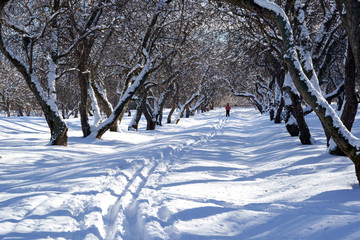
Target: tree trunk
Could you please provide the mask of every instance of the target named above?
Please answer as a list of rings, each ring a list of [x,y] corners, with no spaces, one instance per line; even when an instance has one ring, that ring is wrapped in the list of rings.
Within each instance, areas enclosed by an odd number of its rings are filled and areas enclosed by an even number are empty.
[[[299,138],[302,144],[305,145],[311,145],[312,143],[310,131],[305,120],[301,103],[301,99],[299,95],[294,93],[290,90],[288,92],[290,97],[292,101],[293,108],[293,112],[299,128]]]
[[[274,123],[276,124],[280,124],[282,119],[281,116],[285,103],[283,97],[281,97],[280,105],[279,106],[276,112],[275,118],[274,119]]]
[[[188,118],[190,117],[190,108],[188,107],[186,107],[185,112],[185,117]]]
[[[355,64],[352,52],[348,47],[346,63],[345,64],[345,103],[343,107],[342,115],[341,116],[341,120],[347,129],[351,131],[356,116],[358,104],[356,93],[356,77]],[[344,156],[344,152],[337,146],[333,149],[329,149],[329,154]]]
[[[356,78],[355,63],[352,52],[348,50],[348,56],[346,60],[345,69],[345,102],[341,118],[342,121],[349,131],[351,130],[356,116],[358,104],[356,92]]]
[[[50,111],[50,113],[46,114],[45,112],[45,117],[50,127],[51,133],[51,144],[56,145],[68,146],[67,145],[67,138],[68,140],[67,134],[68,128],[61,118],[57,115],[59,114],[54,114],[54,112]]]
[[[275,111],[272,107],[269,112],[270,120],[271,121],[273,121],[275,117]]]
[[[89,76],[90,77],[88,66],[88,58],[90,53],[91,47],[91,45],[87,44],[87,40],[84,40],[84,42],[80,44],[78,52],[78,59],[79,63],[78,68],[79,69],[78,73],[78,77],[80,89],[80,99],[79,110],[81,122],[81,126],[83,134],[83,137],[88,137],[91,133],[88,115],[89,104],[88,97]]]
[[[145,104],[143,97],[143,95],[139,95],[137,100],[136,105],[135,114],[134,114],[130,123],[128,127],[128,130],[138,130],[138,124],[141,118]]]
[[[284,113],[285,115],[284,120],[286,128],[291,137],[299,136],[299,128],[295,118],[293,114],[293,106],[289,105],[286,105],[284,109],[285,109]]]
[[[129,102],[127,102],[124,107],[123,111],[122,112],[115,123],[113,124],[116,125],[120,124],[126,112],[128,112],[128,106]],[[110,130],[111,132],[111,127]]]
[[[7,117],[10,117],[11,115],[11,105],[8,101],[6,104],[6,107]]]
[[[147,122],[147,126],[146,130],[155,130],[156,126],[156,121],[149,112],[147,108],[146,110],[146,103],[144,108],[145,108],[143,112]]]
[[[345,27],[349,41],[351,50],[353,54],[355,66],[357,70],[358,79],[360,82],[360,1],[352,0],[336,0],[337,7],[342,19],[343,25]]]
[[[109,101],[106,99],[105,99],[106,97],[102,94],[100,89],[98,89],[98,86],[93,82],[95,81],[91,81],[91,85],[94,91],[95,95],[106,115],[108,117],[110,116],[113,110],[111,105]],[[115,132],[117,132],[118,128],[118,125],[116,120],[113,125],[110,127],[110,131]]]
[[[160,126],[162,126],[163,113],[163,109],[162,108],[157,118],[157,123],[156,124]]]
[[[176,109],[176,103],[174,102],[172,107],[168,115],[167,119],[167,123],[171,123],[172,121],[171,120],[172,116]]]

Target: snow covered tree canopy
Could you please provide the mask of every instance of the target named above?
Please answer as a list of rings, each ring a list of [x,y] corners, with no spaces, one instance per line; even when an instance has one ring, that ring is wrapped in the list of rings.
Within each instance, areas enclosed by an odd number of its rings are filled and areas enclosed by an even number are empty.
[[[220,106],[226,101],[237,99],[233,94],[247,98],[249,103],[255,105],[261,112],[276,111],[280,117],[281,108],[293,105],[297,110],[294,114],[300,129],[306,129],[301,103],[295,103],[304,99],[311,109],[317,113],[329,135],[357,166],[359,145],[357,140],[342,123],[323,96],[333,95],[349,103],[354,72],[349,64],[355,61],[355,68],[359,67],[358,39],[348,26],[339,22],[351,23],[357,17],[346,9],[358,9],[358,4],[347,1],[300,1],[237,0],[211,1],[148,1],[144,3],[137,1],[69,1],[56,0],[48,2],[36,1],[0,1],[2,18],[0,50],[22,75],[46,118],[50,128],[52,144],[66,145],[68,128],[62,119],[80,113],[84,137],[91,136],[99,138],[110,129],[116,129],[117,121],[121,119],[127,108],[134,109],[137,100],[143,97],[146,105],[140,109],[150,122],[156,123],[161,116],[163,107],[180,108],[180,113],[174,122],[179,121],[185,111],[192,112],[198,109],[206,110],[215,105]],[[288,103],[284,99],[284,87],[292,86],[284,83],[284,79],[288,72],[297,90],[290,87],[293,101]],[[90,124],[88,115],[96,115],[94,123]],[[340,92],[342,83],[347,93]],[[342,65],[345,61],[349,63],[348,69]],[[344,104],[344,112],[351,108]]]

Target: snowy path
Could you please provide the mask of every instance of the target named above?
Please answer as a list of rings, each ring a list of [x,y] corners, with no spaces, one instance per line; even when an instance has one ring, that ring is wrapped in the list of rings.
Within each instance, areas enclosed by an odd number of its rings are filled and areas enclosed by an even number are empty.
[[[176,161],[172,165],[160,179],[155,179],[144,189],[139,197],[140,205],[140,214],[145,220],[142,224],[145,234],[138,239],[207,239],[359,239],[360,231],[356,228],[360,223],[360,192],[354,181],[353,169],[350,163],[342,158],[331,157],[325,154],[324,139],[319,139],[317,146],[301,146],[296,138],[289,138],[283,129],[279,129],[279,125],[263,124],[267,119],[259,116],[255,120],[252,112],[237,110],[223,129],[207,143],[194,149]],[[321,133],[320,129],[313,129],[315,133]]]
[[[0,124],[1,157],[0,188],[0,235],[5,239],[17,238],[22,239],[62,238],[69,239],[134,239],[140,230],[136,224],[137,206],[137,197],[153,172],[158,168],[168,168],[168,163],[181,156],[195,147],[209,140],[224,125],[224,121],[217,118],[212,124],[208,117],[195,123],[184,125],[167,125],[162,131],[110,133],[105,136],[103,140],[90,141],[82,139],[80,129],[76,120],[69,121],[70,131],[69,146],[65,148],[46,146],[48,134],[45,122],[39,118],[2,118]]]
[[[142,127],[139,132],[106,133],[103,140],[82,140],[78,120],[69,121],[70,130],[69,147],[46,146],[49,134],[44,120],[39,118],[0,118],[0,239],[84,239],[88,240],[109,239],[135,240],[150,239],[291,239],[357,239],[360,235],[360,198],[352,164],[346,158],[329,156],[325,152],[325,140],[319,124],[314,115],[307,117],[312,133],[318,143],[312,146],[301,146],[298,139],[289,137],[283,125],[276,125],[268,121],[268,116],[260,116],[256,111],[249,109],[235,109],[230,119],[224,118],[222,109],[181,120],[179,125],[165,125],[154,131],[144,131]],[[130,119],[123,120],[125,126]],[[359,126],[358,119],[354,126]]]

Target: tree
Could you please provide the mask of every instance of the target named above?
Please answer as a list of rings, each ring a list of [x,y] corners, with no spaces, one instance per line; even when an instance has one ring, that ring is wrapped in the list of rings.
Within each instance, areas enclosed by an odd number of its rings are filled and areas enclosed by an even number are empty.
[[[50,32],[56,31],[57,25],[56,23],[58,15],[62,12],[58,1],[54,1],[52,5],[47,5],[43,7],[38,7],[40,3],[38,1],[26,2],[12,2],[12,4],[4,11],[5,5],[10,1],[6,0],[1,2],[0,7],[0,11],[1,17],[5,20],[0,22],[0,50],[5,56],[16,68],[21,74],[34,95],[43,112],[51,132],[51,137],[50,142],[54,145],[67,145],[67,134],[68,128],[59,113],[56,102],[57,61],[63,54],[59,52],[57,35]],[[45,74],[41,73],[39,66],[42,59],[47,59],[47,70]],[[47,84],[41,84],[47,81]]]
[[[333,109],[318,90],[313,85],[303,69],[299,55],[296,51],[292,27],[283,9],[275,3],[271,3],[267,1],[247,0],[230,1],[224,1],[247,9],[263,16],[275,23],[282,37],[284,53],[285,51],[284,59],[296,87],[299,92],[308,104],[312,107],[322,123],[329,132],[335,142],[342,150],[354,163],[356,175],[360,185],[360,148],[357,143],[359,140],[347,130]],[[301,56],[306,56],[304,51]]]
[[[155,52],[156,41],[159,40],[159,34],[160,34],[166,19],[167,14],[165,14],[166,6],[172,1],[161,1],[156,4],[152,17],[142,39],[139,49],[136,53],[137,59],[134,66],[127,75],[128,83],[132,82],[130,86],[126,88],[126,90],[119,100],[116,106],[111,114],[108,118],[93,129],[91,135],[97,138],[101,138],[104,133],[111,127],[121,114],[127,104],[138,90],[142,87],[149,75],[161,66],[166,58],[175,52],[170,47],[170,50],[166,52]]]
[[[37,106],[35,101],[31,92],[24,81],[22,77],[10,63],[4,59],[0,64],[0,106],[6,113],[9,118],[13,111],[17,111],[17,115],[22,116],[24,115],[24,111],[26,111],[26,114],[30,114],[30,110],[35,110]]]

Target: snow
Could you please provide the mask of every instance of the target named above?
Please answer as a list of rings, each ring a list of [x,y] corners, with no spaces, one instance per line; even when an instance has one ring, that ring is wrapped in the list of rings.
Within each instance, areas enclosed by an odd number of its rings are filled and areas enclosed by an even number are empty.
[[[306,117],[312,134],[318,141],[313,145],[301,145],[298,139],[289,136],[283,124],[273,124],[267,115],[260,115],[255,109],[233,108],[230,118],[226,118],[224,109],[218,109],[182,120],[178,125],[167,124],[154,131],[145,131],[146,123],[144,119],[140,122],[138,133],[125,131],[132,117],[125,117],[120,126],[121,132],[106,132],[102,140],[83,138],[78,118],[67,120],[69,131],[68,147],[48,146],[49,131],[45,119],[37,117],[0,118],[0,190],[0,239],[85,239],[89,240],[108,239],[256,239],[359,239],[360,209],[359,190],[352,162],[345,157],[331,156],[326,153],[326,140],[320,123],[313,112]],[[357,117],[354,127],[360,123]]]

